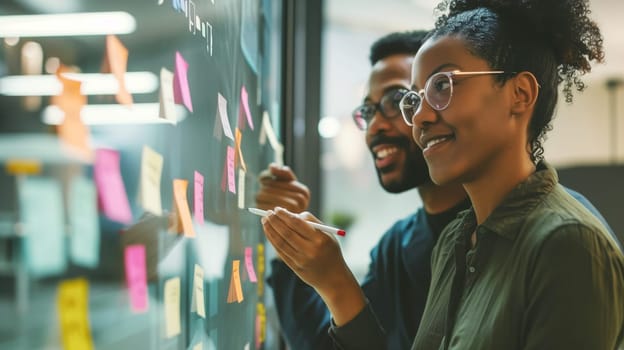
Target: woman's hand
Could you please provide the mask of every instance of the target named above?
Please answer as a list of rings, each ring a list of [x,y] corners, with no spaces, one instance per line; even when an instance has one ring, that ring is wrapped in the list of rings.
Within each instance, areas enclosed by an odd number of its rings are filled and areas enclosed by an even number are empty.
[[[321,222],[309,213],[294,214],[282,208],[278,207],[267,216],[262,219],[263,228],[267,238],[272,244],[280,258],[306,283],[313,287],[317,291],[328,307],[337,325],[341,325],[353,319],[365,306],[365,299],[360,287],[343,258],[337,238],[330,234],[315,229],[305,221]]]

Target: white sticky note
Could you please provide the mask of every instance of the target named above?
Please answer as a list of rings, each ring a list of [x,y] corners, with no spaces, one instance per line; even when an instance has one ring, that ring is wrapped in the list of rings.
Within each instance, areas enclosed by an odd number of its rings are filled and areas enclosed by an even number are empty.
[[[180,334],[181,330],[180,323],[180,277],[175,277],[166,281],[164,287],[164,301],[165,307],[166,329],[166,337],[170,338]]]
[[[219,92],[218,97],[218,114],[219,120],[223,129],[224,134],[229,138],[234,141],[234,136],[229,122],[229,118],[227,112],[227,101]]]
[[[22,224],[26,262],[29,271],[35,277],[42,277],[62,274],[66,268],[65,233],[65,217],[63,199],[60,185],[54,178],[38,177],[25,177],[18,180],[19,219]]]
[[[161,68],[160,75],[160,80],[159,103],[160,107],[159,116],[161,118],[166,119],[173,123],[177,123],[177,118],[175,106],[174,93],[173,83],[174,79],[174,74],[170,71],[165,68]]]
[[[195,264],[194,271],[193,287],[192,296],[192,307],[191,311],[197,311],[198,315],[204,318],[206,317],[205,310],[205,305],[204,282],[204,272],[200,265]]]
[[[73,262],[77,265],[90,268],[96,268],[99,262],[100,234],[97,207],[97,195],[94,182],[82,176],[76,176],[71,182],[69,192],[69,215],[71,234],[70,254]]]
[[[245,208],[245,171],[241,169],[239,169],[238,184],[238,208],[243,209]]]
[[[159,216],[162,215],[161,193],[160,189],[161,185],[161,177],[163,165],[163,156],[147,146],[143,146],[140,179],[139,194],[139,202],[145,210]]]

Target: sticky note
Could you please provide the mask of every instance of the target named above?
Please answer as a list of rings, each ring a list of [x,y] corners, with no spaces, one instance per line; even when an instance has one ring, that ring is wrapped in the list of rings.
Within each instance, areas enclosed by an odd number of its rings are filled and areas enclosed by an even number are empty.
[[[94,168],[94,179],[96,184],[98,195],[98,202],[103,213],[110,219],[121,223],[128,224],[132,222],[132,215],[124,183],[121,176],[120,169],[120,155],[116,150],[108,149],[97,149],[96,154]]]
[[[63,122],[57,127],[57,132],[61,140],[76,151],[85,155],[91,155],[89,130],[80,117],[82,108],[87,102],[87,98],[81,92],[81,82],[76,80],[68,79],[61,74],[65,69],[62,65],[58,70],[56,75],[62,86],[62,90],[61,94],[51,98],[51,103],[57,106],[64,114]]]
[[[215,120],[215,124],[213,134],[216,138],[221,139],[221,135],[224,133],[227,137],[234,141],[234,136],[231,129],[227,112],[227,100],[218,92],[218,98],[217,115]]]
[[[170,71],[163,67],[160,72],[160,79],[159,102],[159,117],[166,119],[170,121],[175,124],[177,123],[177,118],[175,106],[174,90],[174,74]]]
[[[65,246],[65,216],[63,198],[60,184],[53,178],[30,176],[22,178],[17,182],[18,186],[19,221],[22,225],[24,241],[24,250],[27,269],[33,277],[43,277],[59,275],[65,271],[67,264]]]
[[[249,106],[248,97],[248,93],[244,84],[241,88],[241,100],[240,100],[242,107],[242,109],[246,117],[247,122],[251,129],[254,130],[254,126]]]
[[[246,345],[245,343],[244,350],[250,350],[250,343],[247,343]]]
[[[205,220],[204,215],[204,176],[195,170],[194,175],[194,208],[195,220],[201,224],[204,224]]]
[[[63,347],[66,350],[90,350],[94,348],[89,325],[88,314],[88,280],[81,278],[63,281],[59,284],[57,298],[57,304]]]
[[[203,349],[203,345],[200,341],[200,343],[197,343],[195,346],[194,344],[193,350],[201,350]]]
[[[145,246],[137,244],[126,246],[124,253],[126,281],[130,299],[131,310],[136,313],[146,312],[148,309],[148,294],[147,283]]]
[[[174,89],[174,101],[178,104],[182,104],[191,112],[193,112],[193,108],[192,103],[187,74],[189,65],[184,58],[180,53],[181,52],[176,52],[175,61],[174,81],[173,85]]]
[[[195,264],[194,271],[193,285],[192,296],[192,304],[191,311],[196,311],[198,315],[204,318],[206,317],[205,308],[204,280],[204,272],[200,265]]]
[[[257,246],[257,260],[256,269],[258,282],[257,285],[257,292],[258,296],[262,296],[264,291],[264,278],[265,264],[264,249],[264,245],[260,243]]]
[[[260,348],[260,345],[265,342],[266,336],[266,311],[263,303],[257,303],[256,318],[256,349]]]
[[[181,179],[174,179],[173,182],[174,194],[175,208],[179,223],[181,221],[184,234],[188,237],[195,237],[195,233],[191,217],[187,199],[187,193],[188,181]]]
[[[10,159],[5,162],[5,169],[8,174],[15,175],[33,175],[40,174],[42,169],[41,161],[35,160],[26,160]]]
[[[127,68],[128,50],[116,36],[112,35],[107,35],[106,40],[106,51],[102,70],[105,74],[109,72],[114,75],[118,82],[118,91],[116,95],[116,99],[119,104],[130,105],[133,103],[132,95],[128,92],[125,81],[125,75]]]
[[[237,128],[236,127],[235,131],[236,159],[235,163],[240,165],[241,168],[246,171],[247,170],[246,165],[242,152],[241,144],[242,142],[242,135],[241,131]]]
[[[74,264],[90,268],[96,268],[99,262],[100,232],[97,209],[97,194],[94,182],[82,176],[75,176],[71,181],[68,196],[69,219],[71,230],[70,235],[71,239],[70,250],[70,255]]]
[[[237,302],[240,303],[244,300],[240,278],[240,270],[239,272],[240,264],[240,260],[234,260],[232,267],[232,274],[229,289],[227,301],[229,303]]]
[[[279,165],[283,165],[283,145],[279,141],[271,124],[269,114],[265,111],[263,114],[261,131],[260,132],[259,141],[261,145],[265,144],[268,138],[269,142],[275,153],[275,162]]]
[[[235,194],[236,192],[235,177],[235,152],[233,147],[229,146],[227,146],[227,164],[228,184],[228,188],[230,192]]]
[[[179,277],[175,277],[167,280],[164,285],[164,296],[166,327],[166,337],[170,338],[180,334],[181,330],[180,323],[180,294],[181,282]]]
[[[252,254],[252,247],[246,247],[245,250],[245,264],[247,273],[251,282],[257,282],[257,279],[256,274],[254,268]]]
[[[162,215],[161,193],[160,189],[163,164],[163,156],[147,146],[143,146],[141,166],[139,190],[139,202],[146,211],[159,216]]]
[[[244,209],[245,207],[245,176],[246,174],[244,170],[240,169],[239,168],[238,185],[238,208],[240,209]]]

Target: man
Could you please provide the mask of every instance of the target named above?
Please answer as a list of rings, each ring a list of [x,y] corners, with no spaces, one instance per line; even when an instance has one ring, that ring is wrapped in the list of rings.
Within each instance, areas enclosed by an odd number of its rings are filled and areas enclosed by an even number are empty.
[[[388,34],[373,44],[370,55],[372,67],[363,104],[354,111],[354,120],[360,128],[366,130],[365,138],[373,159],[380,183],[387,192],[397,193],[416,188],[424,204],[415,213],[395,223],[372,250],[369,270],[361,286],[363,292],[386,332],[386,349],[408,349],[416,333],[424,308],[430,281],[430,258],[432,249],[441,231],[459,212],[471,206],[461,185],[437,186],[432,183],[421,151],[412,139],[412,129],[403,122],[398,106],[400,99],[410,86],[411,63],[426,33],[425,31]],[[331,316],[326,306],[315,290],[299,279],[285,263],[274,259],[269,284],[273,287],[277,309],[283,331],[292,349],[332,349],[333,343],[329,333]],[[279,205],[293,212],[303,212],[307,207],[310,195],[307,188],[297,181],[291,170],[286,167],[271,166],[269,171],[272,176],[262,176],[261,188],[256,198],[258,207],[269,210]],[[331,329],[334,337],[349,331],[347,326]]]

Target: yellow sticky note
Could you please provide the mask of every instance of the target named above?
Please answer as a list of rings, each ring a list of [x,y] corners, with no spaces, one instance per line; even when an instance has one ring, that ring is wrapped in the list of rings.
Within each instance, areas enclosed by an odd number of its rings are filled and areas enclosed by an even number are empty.
[[[91,336],[88,318],[88,280],[81,278],[63,281],[59,284],[57,302],[63,344],[64,350],[88,350],[93,349],[93,342]]]
[[[263,303],[257,303],[256,326],[256,349],[260,348],[261,344],[265,341],[266,337],[266,311]]]
[[[139,201],[145,210],[159,216],[162,215],[161,193],[160,192],[161,177],[163,165],[163,156],[147,146],[143,146],[141,167],[139,193]]]
[[[5,169],[8,174],[15,175],[35,175],[41,173],[42,166],[40,162],[36,160],[19,160],[8,160],[5,164]]]
[[[240,278],[240,260],[234,260],[232,267],[232,274],[229,289],[227,301],[229,303],[237,302],[240,303],[244,300]]]
[[[176,277],[170,279],[165,282],[164,289],[165,319],[166,317],[166,337],[170,338],[180,334],[181,330],[180,325],[180,277]]]
[[[263,284],[264,282],[265,260],[264,255],[264,244],[257,244],[257,256],[256,273],[258,282],[257,283],[257,290],[258,296],[263,296],[264,286]]]
[[[178,222],[181,222],[183,231],[186,237],[195,237],[195,233],[191,217],[187,199],[187,195],[188,181],[180,179],[174,179],[173,182],[174,192],[175,210],[177,217]]]
[[[195,264],[194,271],[194,278],[192,296],[192,307],[191,311],[196,311],[201,317],[205,318],[205,305],[204,282],[204,272],[200,265]]]

